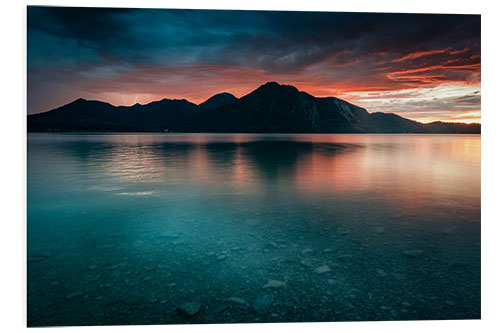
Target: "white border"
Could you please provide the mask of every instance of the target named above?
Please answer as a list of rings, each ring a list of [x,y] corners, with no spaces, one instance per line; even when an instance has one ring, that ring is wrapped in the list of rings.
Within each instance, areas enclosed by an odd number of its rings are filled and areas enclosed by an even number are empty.
[[[442,13],[482,14],[482,236],[482,320],[466,321],[434,321],[286,324],[192,325],[46,328],[42,331],[110,331],[114,332],[143,330],[150,331],[188,332],[195,331],[223,332],[263,330],[267,331],[284,330],[298,333],[304,330],[327,331],[413,332],[453,330],[457,332],[492,331],[500,327],[497,317],[500,311],[498,303],[500,278],[498,265],[500,220],[497,208],[499,199],[494,197],[500,186],[497,175],[500,171],[499,108],[499,83],[498,58],[500,54],[498,39],[500,14],[494,1],[478,0],[468,2],[427,0],[410,1],[384,0],[371,1],[367,0],[327,1],[310,0],[293,3],[289,0],[240,2],[217,0],[205,1],[183,0],[168,1],[97,0],[21,1],[4,4],[0,12],[2,28],[2,86],[1,93],[3,107],[0,111],[2,116],[2,180],[1,203],[3,213],[1,238],[2,250],[1,267],[0,324],[6,333],[25,329],[25,234],[26,206],[25,202],[26,146],[25,122],[26,106],[26,67],[25,50],[26,26],[25,17],[26,5],[91,6],[126,7],[234,9],[295,10],[383,12]]]

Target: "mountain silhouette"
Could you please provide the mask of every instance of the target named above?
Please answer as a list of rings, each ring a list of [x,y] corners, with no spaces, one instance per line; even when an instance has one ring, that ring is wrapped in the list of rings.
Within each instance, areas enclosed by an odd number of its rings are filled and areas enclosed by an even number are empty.
[[[229,93],[225,92],[224,93],[220,93],[215,95],[211,97],[203,103],[199,104],[199,108],[200,112],[210,111],[219,107],[222,106],[229,104],[238,100],[235,96]]]
[[[187,100],[165,99],[143,105],[137,104],[130,106],[114,106],[105,102],[80,99],[50,111],[27,116],[28,131],[168,131],[191,132],[241,132],[264,133],[481,133],[481,124],[473,124],[437,122],[425,124],[404,118],[395,114],[378,112],[370,113],[365,109],[334,97],[315,97],[292,86],[279,84],[275,82],[269,82],[239,99],[228,93],[216,94],[197,106]]]

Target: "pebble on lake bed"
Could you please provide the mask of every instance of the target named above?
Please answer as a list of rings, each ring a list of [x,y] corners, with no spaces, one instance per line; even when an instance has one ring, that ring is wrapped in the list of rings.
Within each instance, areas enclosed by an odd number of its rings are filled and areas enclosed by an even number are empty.
[[[424,251],[416,249],[414,250],[408,250],[403,252],[404,255],[408,257],[415,258],[422,256],[423,252]]]
[[[311,259],[307,258],[301,261],[300,262],[301,265],[305,267],[312,267],[313,265],[313,261]]]
[[[71,292],[73,293],[69,293],[66,297],[67,300],[72,299],[76,297],[82,296],[85,294],[82,292]]]
[[[201,307],[201,303],[197,301],[193,301],[195,302],[191,302],[185,303],[179,306],[177,309],[180,313],[189,316],[193,316],[197,314],[200,311]]]
[[[336,234],[339,235],[345,235],[349,234],[349,230],[345,228],[339,227],[336,230]]]
[[[245,306],[249,304],[243,299],[239,297],[231,297],[226,299],[228,302],[232,302],[240,305],[244,305]]]
[[[285,287],[286,285],[286,283],[282,281],[274,280],[268,280],[267,284],[262,287],[265,288],[274,288]]]
[[[101,276],[101,274],[90,274],[85,277],[85,282],[88,283],[95,282],[99,280]]]
[[[272,304],[270,300],[267,296],[263,296],[263,297],[256,299],[252,304],[252,309],[258,313],[259,315],[263,315],[267,314],[270,309],[271,305]]]
[[[314,273],[319,274],[321,274],[326,273],[331,271],[331,270],[327,265],[323,265],[319,267],[314,270]]]
[[[227,310],[231,308],[231,305],[230,305],[226,303],[222,303],[215,307],[215,312],[219,314],[222,313]]]
[[[327,282],[328,284],[333,285],[338,285],[342,284],[342,282],[334,279],[328,279]]]

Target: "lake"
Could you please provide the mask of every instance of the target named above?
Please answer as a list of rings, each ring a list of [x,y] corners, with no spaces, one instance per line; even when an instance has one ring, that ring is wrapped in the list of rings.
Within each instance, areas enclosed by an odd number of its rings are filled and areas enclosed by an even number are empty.
[[[480,150],[480,135],[334,134],[59,134],[29,133],[27,141],[27,319],[30,326],[261,322],[457,319],[480,318],[480,216]]]

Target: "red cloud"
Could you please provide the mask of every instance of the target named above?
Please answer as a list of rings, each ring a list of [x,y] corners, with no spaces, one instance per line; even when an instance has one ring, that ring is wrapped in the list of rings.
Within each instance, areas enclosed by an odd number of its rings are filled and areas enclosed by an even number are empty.
[[[408,54],[404,56],[393,60],[392,62],[396,63],[405,61],[411,59],[419,58],[424,56],[429,55],[444,53],[451,50],[449,49],[451,48],[445,48],[447,49],[443,49],[424,51],[419,51],[411,53]]]

